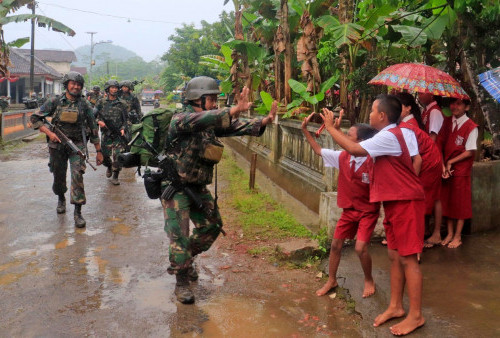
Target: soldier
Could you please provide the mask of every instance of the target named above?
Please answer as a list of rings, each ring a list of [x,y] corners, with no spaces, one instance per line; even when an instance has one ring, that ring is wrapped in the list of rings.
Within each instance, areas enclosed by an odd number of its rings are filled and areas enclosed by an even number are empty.
[[[50,158],[49,167],[54,176],[53,191],[58,197],[57,213],[62,214],[66,212],[66,206],[65,193],[67,189],[66,180],[67,162],[70,161],[71,180],[70,203],[75,205],[74,216],[75,226],[79,228],[85,227],[86,222],[81,213],[81,206],[86,203],[84,188],[83,177],[86,167],[84,159],[75,153],[66,145],[62,144],[60,139],[44,122],[44,117],[52,117],[52,124],[59,128],[82,152],[86,154],[86,142],[88,135],[97,152],[96,160],[97,166],[104,162],[98,135],[98,128],[91,108],[88,103],[82,96],[82,88],[84,84],[84,80],[81,74],[72,71],[64,76],[63,81],[65,92],[61,95],[49,99],[43,104],[38,113],[31,116],[31,122],[34,128],[47,135]]]
[[[160,165],[164,171],[174,170],[181,185],[190,189],[202,202],[203,210],[198,209],[193,202],[193,197],[188,195],[185,188],[180,190],[174,188],[169,197],[165,192],[162,199],[165,221],[165,229],[170,239],[169,255],[170,265],[168,272],[176,275],[176,286],[175,293],[179,301],[186,304],[194,302],[194,295],[190,288],[189,281],[197,281],[198,275],[192,264],[196,255],[209,249],[221,231],[222,221],[212,196],[206,186],[212,182],[214,165],[221,159],[223,146],[217,137],[225,137],[245,135],[259,136],[263,134],[266,125],[272,123],[276,114],[277,104],[273,102],[273,107],[268,116],[262,119],[245,120],[237,118],[240,113],[247,110],[252,105],[248,100],[249,89],[244,87],[237,105],[230,108],[216,109],[219,87],[214,79],[203,76],[194,78],[187,84],[186,95],[187,104],[184,110],[175,114],[171,121],[167,138],[166,154],[168,158]],[[191,237],[189,235],[189,219],[196,225]],[[172,191],[172,183],[164,191]]]
[[[106,97],[98,101],[95,108],[97,122],[101,129],[101,134],[104,159],[103,164],[107,166],[106,177],[109,178],[112,176],[111,183],[115,185],[120,185],[118,178],[121,166],[117,160],[118,155],[124,152],[128,141],[125,136],[127,125],[127,106],[126,102],[118,98],[119,83],[115,80],[109,80],[105,86]]]
[[[128,120],[129,124],[134,124],[139,123],[142,117],[141,106],[138,99],[136,95],[132,93],[133,89],[133,85],[131,81],[127,80],[120,82],[121,94],[120,98],[126,102],[128,107],[127,114],[128,112]]]
[[[88,93],[86,98],[90,103],[92,107],[93,109],[98,101],[102,98],[102,96],[100,92],[100,87],[98,86],[94,86],[92,92]]]

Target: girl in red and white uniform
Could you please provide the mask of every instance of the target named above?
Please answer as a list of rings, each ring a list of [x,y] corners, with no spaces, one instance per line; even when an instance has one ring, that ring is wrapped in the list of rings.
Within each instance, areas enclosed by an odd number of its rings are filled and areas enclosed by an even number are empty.
[[[337,187],[337,206],[343,209],[342,214],[335,227],[329,258],[329,278],[323,287],[316,291],[317,296],[323,296],[338,285],[336,276],[341,256],[341,250],[345,239],[353,239],[356,235],[356,242],[355,249],[359,257],[365,278],[363,294],[363,298],[369,297],[375,293],[375,285],[372,275],[372,260],[367,248],[379,216],[380,203],[370,203],[369,188],[369,173],[373,164],[369,156],[354,157],[344,151],[337,151],[329,149],[322,149],[307,129],[308,122],[314,114],[314,112],[302,122],[302,130],[307,140],[316,154],[322,157],[325,167],[333,167],[339,169],[339,175]],[[347,135],[352,141],[357,142],[371,138],[377,131],[368,125],[364,124],[357,124],[350,128]]]
[[[443,216],[447,217],[447,227],[448,233],[442,243],[449,248],[457,248],[462,244],[461,235],[465,219],[472,218],[471,174],[474,157],[477,146],[478,129],[476,124],[472,120],[467,117],[466,113],[470,107],[470,100],[453,99],[450,103],[451,117],[446,118],[438,139],[438,144],[443,154],[442,177],[444,178],[442,188],[441,198],[443,205]]]
[[[427,93],[418,93],[418,99],[420,103],[425,107],[421,115],[424,128],[423,128],[435,142],[438,134],[442,127],[443,122],[445,117],[440,107],[435,99],[433,94]]]
[[[419,152],[422,158],[422,164],[419,176],[423,186],[425,194],[425,215],[430,217],[434,212],[434,228],[431,236],[425,241],[424,246],[429,248],[442,242],[440,233],[442,221],[441,189],[442,161],[442,155],[437,145],[423,129],[423,122],[420,116],[420,110],[413,96],[408,93],[398,93],[396,95],[402,104],[401,122],[398,127],[411,129],[415,133],[418,144]]]

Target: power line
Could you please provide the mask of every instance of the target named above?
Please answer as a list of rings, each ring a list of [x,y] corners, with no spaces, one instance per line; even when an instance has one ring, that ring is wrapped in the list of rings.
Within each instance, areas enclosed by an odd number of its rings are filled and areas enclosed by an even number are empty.
[[[62,8],[68,10],[81,12],[90,14],[116,18],[121,19],[125,19],[129,21],[130,22],[131,20],[149,22],[170,24],[181,25],[184,23],[156,20],[144,19],[138,18],[121,16],[102,13],[74,8],[67,7],[56,4],[51,3],[47,3],[38,1],[40,3],[49,6],[57,7]]]
[[[64,33],[56,34],[59,36],[67,43],[74,52],[76,52],[76,50],[74,46],[65,38]],[[38,6],[38,8],[43,15],[46,16],[48,15],[42,10],[40,6]],[[39,1],[38,3],[40,3]]]

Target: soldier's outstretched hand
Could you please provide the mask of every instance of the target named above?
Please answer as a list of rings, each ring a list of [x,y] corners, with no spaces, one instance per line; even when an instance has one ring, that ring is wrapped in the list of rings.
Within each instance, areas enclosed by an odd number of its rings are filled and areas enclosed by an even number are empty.
[[[251,106],[253,102],[248,102],[248,97],[250,92],[249,88],[245,86],[239,95],[237,93],[237,104],[230,109],[230,113],[231,117],[233,117],[237,118],[241,112],[247,111]]]
[[[265,125],[273,123],[273,122],[275,119],[277,113],[278,107],[278,103],[277,101],[273,101],[271,108],[267,117],[265,117],[262,121],[262,125],[266,126]]]

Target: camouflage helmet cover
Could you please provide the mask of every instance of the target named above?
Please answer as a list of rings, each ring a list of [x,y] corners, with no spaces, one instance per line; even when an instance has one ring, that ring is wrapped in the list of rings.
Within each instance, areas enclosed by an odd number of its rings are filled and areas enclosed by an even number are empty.
[[[132,82],[128,80],[124,80],[119,83],[119,86],[120,88],[125,86],[126,87],[130,89],[131,90],[133,90],[133,86]]]
[[[84,80],[83,76],[79,73],[74,71],[70,71],[70,72],[64,75],[63,80],[63,84],[64,88],[67,88],[67,83],[68,85],[69,81],[74,81],[78,83],[83,87],[85,81]]]
[[[110,87],[114,86],[118,88],[119,88],[119,82],[116,80],[108,80],[105,85],[104,90],[107,92],[108,91]]]
[[[216,81],[212,78],[205,76],[199,76],[201,77],[196,77],[190,80],[187,84],[185,94],[186,95],[185,100],[190,101],[200,99],[204,95],[219,94],[220,92],[219,87]]]
[[[94,85],[92,89],[95,91],[100,91],[100,87],[96,85],[95,87]]]

